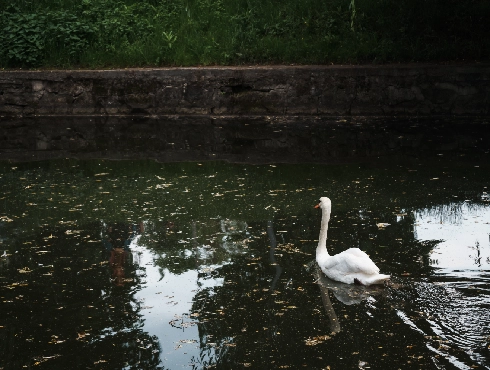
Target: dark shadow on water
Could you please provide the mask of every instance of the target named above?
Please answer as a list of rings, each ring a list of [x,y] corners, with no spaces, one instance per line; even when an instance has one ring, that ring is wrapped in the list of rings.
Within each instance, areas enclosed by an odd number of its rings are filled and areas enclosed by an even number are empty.
[[[472,152],[477,155],[488,154],[487,144],[490,140],[487,119],[475,117],[434,117],[430,118],[404,117],[330,117],[308,116],[295,117],[223,116],[208,116],[116,117],[95,116],[91,117],[42,117],[4,118],[0,128],[0,159],[22,161],[62,158],[155,159],[164,162],[219,160],[240,163],[337,163],[369,161],[382,156],[391,160],[422,156],[434,156],[442,153],[451,156],[456,153]]]
[[[267,221],[267,232],[270,242],[270,266],[274,266],[275,272],[274,277],[271,283],[270,290],[274,291],[280,278],[282,272],[282,268],[278,263],[275,254],[275,250],[277,246],[277,242],[273,227],[273,221]]]

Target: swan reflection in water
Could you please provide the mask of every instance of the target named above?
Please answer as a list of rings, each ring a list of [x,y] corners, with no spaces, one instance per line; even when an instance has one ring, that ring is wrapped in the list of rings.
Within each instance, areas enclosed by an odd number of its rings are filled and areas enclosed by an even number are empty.
[[[374,295],[379,295],[385,291],[385,287],[381,285],[374,285],[368,286],[347,284],[335,281],[328,278],[323,274],[319,266],[313,261],[313,274],[315,281],[319,286],[323,304],[327,315],[329,317],[331,328],[331,333],[334,334],[339,333],[341,329],[339,321],[329,297],[329,291],[332,291],[333,295],[341,302],[346,305],[353,305],[358,304],[365,300],[367,300]]]

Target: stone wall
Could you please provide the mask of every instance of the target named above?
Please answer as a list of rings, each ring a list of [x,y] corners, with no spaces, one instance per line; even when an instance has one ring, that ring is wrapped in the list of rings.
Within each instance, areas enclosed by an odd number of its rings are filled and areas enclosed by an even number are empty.
[[[66,116],[115,115],[262,115],[383,116],[401,115],[419,116],[464,115],[487,116],[490,112],[490,65],[486,64],[457,66],[451,65],[327,66],[294,66],[137,69],[93,71],[0,71],[0,116],[61,115]]]

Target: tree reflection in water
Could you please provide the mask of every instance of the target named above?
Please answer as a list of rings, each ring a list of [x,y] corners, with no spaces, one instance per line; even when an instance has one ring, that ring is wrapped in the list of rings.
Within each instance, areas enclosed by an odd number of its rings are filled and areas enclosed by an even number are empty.
[[[2,322],[1,341],[3,345],[2,365],[6,370],[32,366],[51,369],[74,368],[106,368],[106,364],[115,369],[129,368],[154,369],[159,363],[159,345],[158,338],[150,336],[142,330],[143,319],[139,302],[134,297],[142,280],[137,267],[125,261],[125,274],[130,278],[123,284],[112,284],[105,250],[100,248],[101,243],[75,243],[74,240],[89,240],[100,231],[100,224],[96,223],[72,230],[72,225],[55,229],[46,228],[33,240],[16,239],[15,252],[11,255],[7,264],[2,265],[3,276],[9,276],[8,289],[3,289]]]

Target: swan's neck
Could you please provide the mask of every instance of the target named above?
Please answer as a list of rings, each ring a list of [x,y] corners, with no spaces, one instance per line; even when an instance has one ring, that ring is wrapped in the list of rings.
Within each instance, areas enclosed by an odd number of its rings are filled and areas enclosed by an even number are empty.
[[[330,219],[331,207],[329,204],[328,207],[322,208],[322,214],[321,227],[319,237],[318,245],[316,251],[316,255],[329,255],[326,246],[327,237],[328,225]]]

